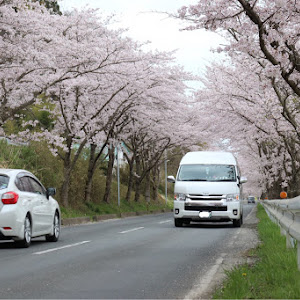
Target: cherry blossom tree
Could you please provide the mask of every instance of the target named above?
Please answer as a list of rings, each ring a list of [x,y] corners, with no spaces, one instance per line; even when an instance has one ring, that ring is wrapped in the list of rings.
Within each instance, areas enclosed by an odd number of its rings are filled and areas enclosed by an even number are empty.
[[[10,1],[1,1],[0,6],[0,16],[1,20],[0,35],[1,42],[0,61],[0,127],[9,118],[21,109],[34,103],[39,95],[43,93],[45,86],[42,82],[44,77],[52,71],[48,63],[47,54],[51,54],[46,51],[49,44],[47,37],[51,38],[53,35],[47,23],[42,20],[47,18],[50,14],[45,8],[36,3],[32,3],[32,9],[26,7],[26,3],[22,1]],[[40,54],[44,52],[43,57]]]
[[[183,108],[185,99],[186,98],[184,93],[187,87],[183,82],[194,77],[180,69],[167,65],[172,61],[172,57],[167,58],[163,55],[157,58],[152,57],[151,61],[145,60],[138,64],[140,69],[134,72],[139,75],[139,79],[135,80],[137,91],[132,107],[127,106],[120,116],[116,123],[111,126],[109,132],[112,136],[109,154],[109,168],[107,174],[106,191],[104,197],[104,202],[109,202],[110,190],[114,160],[114,149],[117,144],[121,144],[126,145],[126,149],[130,149],[130,154],[125,151],[124,153],[129,164],[129,174],[128,190],[126,199],[129,201],[133,185],[133,180],[135,176],[136,202],[140,196],[140,192],[139,188],[143,180],[158,163],[167,146],[170,145],[169,130],[175,130],[172,126],[168,125],[173,121],[172,113],[175,113],[177,107]],[[136,173],[144,173],[141,175],[133,176],[134,165],[137,170]],[[140,170],[143,165],[143,172]],[[155,153],[150,155],[151,151]]]
[[[50,65],[48,73],[38,72],[36,81],[33,77],[27,92],[16,82],[12,89],[23,93],[20,101],[29,96],[30,100],[22,102],[23,107],[11,96],[11,101],[17,102],[16,111],[37,101],[37,98],[30,97],[30,92],[35,85],[43,87],[41,92],[56,108],[47,111],[53,115],[54,122],[52,131],[45,130],[41,132],[35,132],[34,139],[44,138],[64,162],[64,180],[61,190],[61,197],[64,204],[68,206],[68,192],[71,173],[85,145],[98,133],[104,130],[113,117],[131,98],[136,92],[136,88],[132,86],[136,79],[134,70],[124,66],[132,65],[141,59],[135,49],[139,46],[129,39],[121,37],[122,31],[116,31],[108,30],[106,25],[100,20],[95,11],[88,10],[80,12],[75,11],[68,16],[56,16],[50,15],[44,20],[48,27],[51,22],[55,22],[51,28],[55,33],[50,39],[46,49],[40,49],[39,55]],[[10,102],[5,101],[4,105],[14,106]],[[49,53],[53,53],[51,59],[45,56]],[[37,62],[37,68],[41,68],[42,62]],[[74,155],[72,155],[75,143],[77,148]],[[23,132],[23,136],[28,134],[28,130]],[[41,31],[40,36],[46,33]],[[20,66],[15,68],[19,70]]]
[[[172,53],[143,52],[140,45],[123,35],[124,30],[108,30],[107,22],[93,10],[73,11],[67,15],[54,14],[42,5],[43,1],[19,1],[12,0],[0,2],[1,33],[0,76],[1,87],[0,102],[0,117],[1,127],[8,119],[16,117],[24,109],[33,105],[49,114],[50,126],[46,129],[35,119],[23,123],[25,130],[19,134],[25,139],[46,140],[53,153],[64,162],[64,178],[60,191],[60,197],[64,206],[69,206],[69,192],[71,176],[76,164],[87,146],[91,147],[85,193],[86,201],[90,200],[92,176],[98,160],[106,144],[113,147],[121,141],[130,145],[132,138],[140,140],[132,161],[136,167],[136,201],[140,196],[140,185],[149,175],[152,169],[160,164],[165,150],[186,141],[190,144],[196,142],[199,136],[191,133],[192,120],[189,115],[185,81],[195,79],[179,67],[174,66]],[[105,202],[109,199],[111,177],[107,177]],[[113,161],[113,151],[110,151],[110,161]],[[96,147],[100,149],[96,155]]]
[[[297,133],[292,124],[284,116],[287,112],[293,114],[292,107],[286,103],[285,107],[281,106],[270,80],[262,81],[260,69],[251,69],[244,61],[233,66],[215,64],[208,68],[204,82],[206,88],[198,93],[198,108],[201,114],[211,116],[203,120],[206,127],[204,130],[207,135],[207,140],[212,137],[216,140],[230,140],[231,149],[239,150],[239,155],[245,158],[241,161],[248,161],[248,168],[246,164],[244,169],[248,171],[250,179],[255,170],[253,166],[260,169],[259,175],[255,177],[260,183],[261,189],[269,190],[274,189],[275,184],[280,188],[283,183],[289,185],[298,172],[297,164],[298,159]]]
[[[106,26],[102,26],[98,19],[90,12],[76,12],[71,15],[70,24],[66,31],[66,38],[73,46],[70,52],[71,59],[85,58],[85,63],[78,65],[73,76],[70,76],[70,67],[69,56],[67,61],[61,60],[56,71],[63,75],[63,80],[57,80],[47,87],[45,94],[57,108],[51,112],[56,120],[52,131],[37,132],[34,137],[47,139],[49,144],[53,144],[53,149],[64,162],[64,181],[61,188],[61,198],[65,206],[68,206],[68,198],[71,174],[84,148],[89,144],[97,145],[103,148],[103,144],[113,144],[121,128],[125,126],[127,116],[133,113],[140,113],[139,107],[145,108],[147,103],[140,105],[150,97],[161,97],[160,103],[169,100],[162,98],[163,94],[158,95],[163,89],[158,90],[155,86],[160,86],[163,79],[164,88],[168,88],[168,97],[176,91],[176,84],[168,86],[171,81],[182,85],[180,76],[184,73],[171,70],[167,79],[162,75],[166,62],[170,62],[169,54],[159,53],[143,53],[137,44],[127,38],[121,37],[121,32],[108,30]],[[91,181],[95,167],[96,159],[91,159],[86,188],[86,199],[88,202],[91,186]],[[111,177],[107,176],[107,190],[105,200],[107,203],[110,189]],[[161,64],[160,69],[156,66]],[[77,63],[74,60],[73,66]]]
[[[95,19],[95,12],[90,11],[86,11],[83,18],[85,21],[79,19],[83,14],[80,15],[75,13],[69,16],[64,16],[53,14],[43,5],[35,1],[26,1],[6,0],[0,2],[0,37],[1,41],[0,46],[0,127],[9,119],[13,117],[21,110],[41,100],[48,89],[65,80],[78,77],[82,73],[81,67],[87,72],[87,65],[91,66],[91,61],[97,59],[90,56],[89,48],[83,43],[79,44],[79,39],[82,38],[79,33],[83,27],[93,23]],[[90,31],[85,31],[91,38],[95,32],[93,27],[90,27]]]
[[[189,29],[205,28],[212,31],[225,30],[231,35],[230,43],[225,50],[232,54],[237,51],[249,54],[254,57],[261,59],[267,69],[267,71],[276,74],[282,78],[296,95],[300,96],[299,81],[299,73],[300,69],[299,64],[299,38],[298,34],[300,27],[299,21],[300,5],[297,1],[289,0],[285,1],[281,0],[272,0],[264,1],[254,0],[250,1],[244,0],[223,0],[219,1],[199,1],[196,5],[192,5],[188,7],[182,7],[179,12],[180,17],[195,23]]]
[[[139,201],[141,193],[142,182],[146,181],[146,199],[150,200],[150,184],[151,180],[150,175],[151,171],[156,171],[164,160],[164,154],[166,150],[179,145],[192,145],[199,141],[199,133],[191,131],[192,123],[189,114],[189,107],[188,98],[185,93],[186,89],[184,82],[192,77],[178,68],[159,67],[154,78],[155,83],[147,91],[144,106],[137,114],[131,116],[132,122],[125,128],[124,133],[127,136],[124,141],[126,146],[130,151],[130,155],[125,153],[126,158],[129,166],[129,174],[127,195],[126,199],[128,202],[134,185],[135,189],[135,201]]]
[[[220,138],[223,133],[223,140],[226,136],[244,155],[251,149],[257,152],[253,161],[259,161],[261,165],[262,175],[260,179],[263,187],[270,191],[276,185],[288,185],[292,191],[299,175],[299,92],[299,12],[299,3],[292,1],[257,1],[233,0],[231,1],[200,1],[196,4],[188,7],[182,7],[179,11],[179,17],[191,22],[191,26],[185,28],[192,30],[200,28],[219,32],[227,38],[228,44],[218,50],[226,53],[231,60],[224,65],[211,67],[207,73],[206,90],[201,97],[206,97],[207,103],[201,105],[210,111],[214,110],[214,115],[222,125],[213,123],[207,120],[208,132],[212,132]],[[230,122],[230,126],[226,126],[224,122]],[[216,104],[217,110],[211,109]],[[230,68],[231,63],[234,67]]]

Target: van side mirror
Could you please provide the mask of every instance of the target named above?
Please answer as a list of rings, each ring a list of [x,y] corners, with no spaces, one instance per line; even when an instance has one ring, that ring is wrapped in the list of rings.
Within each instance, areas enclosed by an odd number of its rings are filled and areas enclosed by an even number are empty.
[[[175,177],[173,176],[168,176],[167,179],[168,182],[175,183]]]
[[[242,176],[243,177],[240,177],[239,183],[242,184],[247,182],[247,178]]]
[[[54,196],[56,193],[56,188],[48,188],[47,187],[46,192],[47,199],[49,199],[50,196]]]

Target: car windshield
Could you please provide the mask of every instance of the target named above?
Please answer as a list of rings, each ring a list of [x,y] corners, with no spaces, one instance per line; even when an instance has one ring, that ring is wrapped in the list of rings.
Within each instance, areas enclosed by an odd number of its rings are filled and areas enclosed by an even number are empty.
[[[4,189],[7,188],[9,180],[9,177],[5,175],[0,175],[0,189]]]
[[[180,181],[205,181],[220,182],[224,181],[224,182],[228,181],[232,182],[236,181],[236,177],[235,166],[231,165],[206,165],[197,164],[193,165],[182,165],[180,168],[177,180]]]

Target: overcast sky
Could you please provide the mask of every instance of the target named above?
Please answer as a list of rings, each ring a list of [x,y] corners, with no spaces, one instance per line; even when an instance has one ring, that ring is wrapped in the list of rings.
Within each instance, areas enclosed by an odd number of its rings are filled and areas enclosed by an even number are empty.
[[[86,6],[93,8],[97,8],[107,16],[115,12],[118,25],[123,28],[128,28],[128,35],[134,39],[143,42],[150,41],[151,48],[163,51],[169,51],[177,49],[176,57],[178,64],[183,65],[187,71],[192,72],[197,75],[203,73],[205,66],[212,60],[216,58],[217,54],[213,54],[209,51],[212,47],[216,47],[223,41],[218,35],[207,32],[203,30],[191,31],[179,31],[185,26],[181,21],[169,18],[165,15],[157,12],[175,12],[182,6],[196,3],[198,0],[60,0],[58,1],[62,11],[71,10],[74,8],[82,8]]]

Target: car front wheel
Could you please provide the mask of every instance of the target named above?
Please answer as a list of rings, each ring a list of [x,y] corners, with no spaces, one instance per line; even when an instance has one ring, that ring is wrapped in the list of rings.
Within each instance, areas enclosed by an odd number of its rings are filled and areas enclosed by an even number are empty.
[[[60,219],[58,213],[56,212],[54,217],[53,224],[53,234],[49,235],[46,235],[46,241],[50,242],[54,242],[58,241],[60,234]]]

